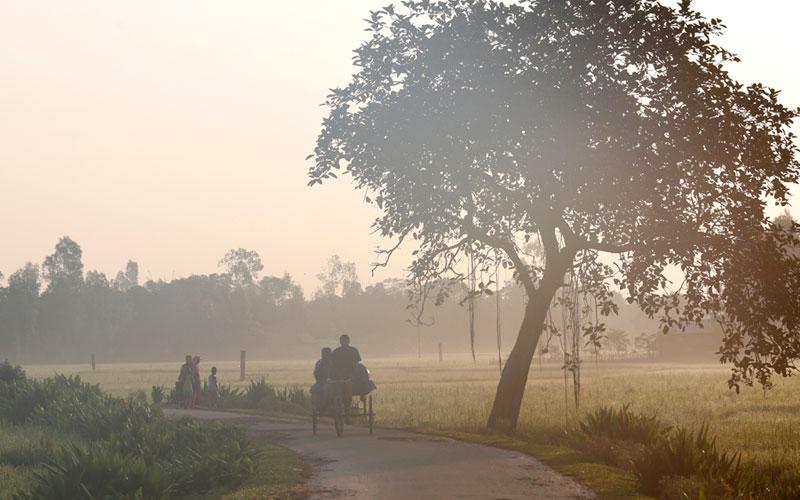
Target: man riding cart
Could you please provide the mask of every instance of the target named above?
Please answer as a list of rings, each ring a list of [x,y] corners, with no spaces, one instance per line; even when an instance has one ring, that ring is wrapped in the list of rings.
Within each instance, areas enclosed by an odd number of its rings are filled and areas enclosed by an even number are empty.
[[[323,349],[321,358],[315,366],[314,374],[316,382],[311,390],[312,398],[312,417],[314,430],[316,434],[317,422],[317,417],[323,413],[329,414],[334,417],[337,434],[341,436],[343,429],[343,423],[351,414],[353,396],[358,396],[363,406],[363,412],[357,407],[356,415],[368,417],[371,434],[374,417],[372,410],[372,400],[370,394],[376,387],[369,377],[369,371],[361,362],[361,356],[357,349],[351,346],[349,335],[340,335],[340,346],[331,352],[329,348]]]

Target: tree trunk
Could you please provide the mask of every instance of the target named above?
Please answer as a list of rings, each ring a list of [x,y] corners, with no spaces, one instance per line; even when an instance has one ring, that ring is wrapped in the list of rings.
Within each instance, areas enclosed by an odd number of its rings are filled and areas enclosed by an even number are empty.
[[[492,408],[487,425],[488,429],[504,432],[513,432],[516,427],[522,401],[531,365],[539,339],[543,330],[548,310],[555,293],[562,284],[563,272],[553,271],[545,275],[538,290],[531,296],[525,312],[517,339],[503,369]]]

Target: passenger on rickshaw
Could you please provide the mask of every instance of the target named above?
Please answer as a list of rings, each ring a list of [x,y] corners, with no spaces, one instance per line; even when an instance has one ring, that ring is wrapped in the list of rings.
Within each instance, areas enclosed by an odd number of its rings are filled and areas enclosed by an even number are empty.
[[[315,381],[310,390],[312,399],[316,404],[317,406],[321,406],[324,401],[324,394],[325,384],[329,378],[331,363],[331,356],[332,350],[328,347],[326,347],[321,350],[321,358],[315,363],[314,374]]]
[[[369,370],[360,362],[356,364],[353,382],[353,395],[360,397],[363,402],[367,395],[377,388],[376,386],[370,378]]]

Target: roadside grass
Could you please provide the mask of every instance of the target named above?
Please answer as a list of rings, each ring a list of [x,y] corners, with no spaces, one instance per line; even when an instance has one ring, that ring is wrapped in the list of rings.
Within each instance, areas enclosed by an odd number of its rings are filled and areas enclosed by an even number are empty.
[[[743,463],[751,461],[766,470],[795,471],[800,457],[800,378],[777,379],[771,391],[743,387],[739,395],[727,387],[728,368],[718,365],[694,365],[618,362],[584,363],[582,373],[583,390],[580,410],[576,410],[570,392],[565,395],[560,363],[535,363],[532,368],[515,438],[487,435],[484,430],[499,375],[496,358],[484,353],[475,364],[465,356],[440,362],[428,359],[400,358],[366,359],[378,388],[374,396],[378,425],[457,436],[462,439],[512,448],[531,453],[565,474],[571,475],[607,498],[619,498],[615,491],[624,496],[632,476],[623,470],[618,477],[594,455],[575,443],[562,438],[567,431],[577,429],[582,418],[600,408],[629,406],[636,414],[657,416],[664,425],[696,430],[705,424],[720,451],[739,454]],[[152,385],[173,386],[181,362],[170,364],[99,365],[95,373],[84,366],[51,366],[29,367],[32,375],[48,375],[54,372],[75,373],[120,396],[144,389],[149,393]],[[204,362],[205,368],[216,365],[220,382],[244,390],[250,382],[264,376],[274,387],[297,386],[309,389],[313,361],[248,361],[247,381],[238,382],[238,362]],[[612,484],[605,491],[604,480]]]
[[[310,475],[310,468],[295,451],[270,443],[263,443],[255,446],[258,456],[257,466],[251,477],[235,488],[220,488],[196,497],[224,500],[265,499],[286,499],[303,497],[303,484]],[[80,445],[82,441],[74,437],[66,437],[52,430],[32,425],[26,425],[17,427],[7,426],[0,428],[0,499],[11,498],[14,493],[27,490],[37,473],[45,472],[45,464],[53,457],[43,456],[41,450],[64,445]],[[47,440],[53,440],[57,445],[42,445]]]
[[[231,491],[219,491],[210,493],[204,498],[215,498],[223,500],[267,499],[287,499],[304,497],[303,483],[310,477],[310,468],[307,463],[303,461],[298,453],[281,446],[267,443],[257,445],[261,456],[260,464],[252,478]]]
[[[27,378],[21,370],[13,378],[5,377],[0,382],[0,498],[28,499],[157,498],[169,499],[214,497],[255,498],[287,497],[307,473],[299,455],[275,445],[253,443],[243,428],[218,422],[202,422],[187,418],[166,419],[160,409],[147,403],[142,397],[122,399],[106,395],[97,386],[85,383],[79,377],[59,375],[39,380]],[[0,373],[11,372],[9,364],[0,364]]]

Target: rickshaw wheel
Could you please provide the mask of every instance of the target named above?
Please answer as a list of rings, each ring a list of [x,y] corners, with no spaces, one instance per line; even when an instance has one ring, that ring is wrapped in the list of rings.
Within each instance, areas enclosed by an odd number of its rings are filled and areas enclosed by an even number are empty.
[[[334,422],[336,433],[338,437],[342,437],[344,429],[344,421],[343,406],[341,402],[341,398],[337,398],[335,402],[334,418]]]
[[[373,434],[374,420],[374,416],[372,400],[371,394],[368,398],[368,416],[369,430],[369,434],[371,435]]]
[[[312,426],[313,434],[315,435],[317,434],[318,422],[318,411],[316,408],[312,408]]]

